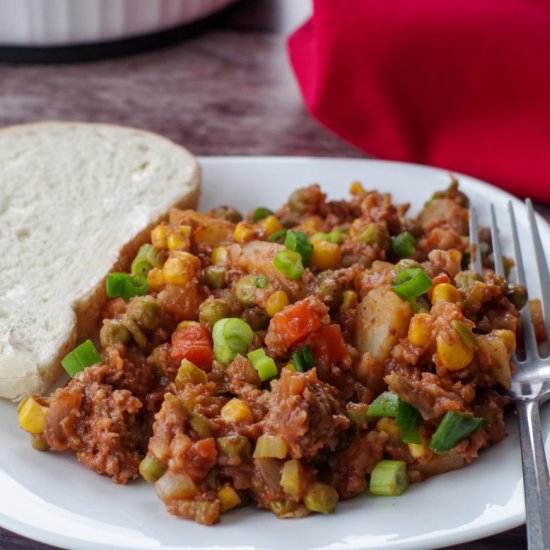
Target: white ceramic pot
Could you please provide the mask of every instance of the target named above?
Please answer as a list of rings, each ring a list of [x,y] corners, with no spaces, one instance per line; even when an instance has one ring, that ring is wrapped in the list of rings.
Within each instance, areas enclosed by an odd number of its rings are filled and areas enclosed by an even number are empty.
[[[237,0],[0,0],[0,46],[54,46],[96,43],[132,37],[164,30],[200,19],[236,1]]]

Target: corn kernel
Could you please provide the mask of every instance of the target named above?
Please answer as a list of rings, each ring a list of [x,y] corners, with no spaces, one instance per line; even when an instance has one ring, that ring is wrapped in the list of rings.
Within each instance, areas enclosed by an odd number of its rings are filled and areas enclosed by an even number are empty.
[[[441,283],[434,286],[432,290],[431,297],[431,303],[434,304],[440,302],[449,302],[456,303],[461,301],[461,296],[459,291],[452,284],[448,283]]]
[[[226,421],[232,423],[248,423],[253,421],[253,417],[252,412],[247,404],[238,398],[233,398],[222,407],[220,413],[221,417]]]
[[[358,300],[358,296],[356,291],[352,290],[345,290],[343,293],[342,310],[348,310],[353,309],[357,306]]]
[[[225,266],[228,262],[228,251],[226,246],[220,246],[213,249],[211,255],[211,263],[214,265]]]
[[[466,345],[457,333],[456,338],[452,343],[448,343],[443,334],[439,334],[436,339],[437,347],[437,354],[442,364],[448,369],[454,371],[460,370],[466,367],[472,362],[474,355],[474,348]]]
[[[154,268],[150,270],[147,276],[148,288],[149,291],[161,291],[165,286],[166,282],[165,282],[163,270],[158,268]]]
[[[244,243],[255,239],[259,237],[262,231],[256,226],[253,225],[246,222],[240,222],[236,225],[233,236],[235,242],[240,243]]]
[[[220,500],[221,510],[222,513],[233,508],[237,506],[242,502],[237,492],[230,485],[226,485],[219,489],[216,497]]]
[[[29,397],[21,404],[18,410],[18,418],[20,427],[26,431],[35,434],[39,434],[43,433],[45,426],[48,413],[48,408],[39,403],[37,399],[33,397]]]
[[[281,369],[284,370],[292,372],[296,372],[296,368],[294,364],[292,363],[288,363]]]
[[[254,458],[277,458],[281,459],[285,458],[288,452],[288,446],[285,440],[280,436],[267,434],[263,434],[258,438],[253,455]]]
[[[151,231],[151,240],[152,244],[156,249],[161,250],[167,248],[167,226],[164,222],[156,227]]]
[[[366,191],[360,182],[356,181],[354,181],[350,186],[349,192],[353,195],[360,196],[365,195]]]
[[[284,290],[280,290],[275,292],[268,298],[266,302],[265,309],[268,315],[272,317],[277,313],[286,307],[289,303],[289,299],[287,294]]]
[[[413,443],[408,444],[409,451],[412,457],[422,464],[427,462],[433,457],[433,453],[429,447],[430,438],[427,434],[423,426],[421,426],[420,431],[422,442],[417,444]]]
[[[340,246],[337,244],[322,240],[315,240],[313,243],[313,249],[311,261],[313,266],[319,270],[336,269],[340,266],[342,252]]]
[[[515,334],[511,331],[507,329],[499,329],[493,331],[493,334],[503,341],[505,347],[507,352],[511,356],[515,352],[516,348],[516,338]]]
[[[409,443],[408,445],[409,451],[412,457],[416,459],[421,458],[424,456],[426,449],[430,450],[422,443],[418,444],[414,443]]]
[[[200,260],[196,257],[186,252],[174,251],[166,261],[163,267],[163,274],[166,283],[180,285],[185,285],[193,278],[197,270],[200,266]]]
[[[448,255],[446,271],[453,277],[461,270],[462,256],[463,258],[462,252],[456,249],[452,249],[448,251]]]
[[[387,417],[383,417],[378,420],[376,426],[377,430],[382,431],[388,434],[393,437],[397,438],[401,438],[401,433],[400,429],[392,418]]]
[[[180,250],[189,251],[191,244],[191,227],[186,225],[181,225],[170,233],[167,238],[167,246],[169,250]]]
[[[409,325],[408,334],[408,339],[413,345],[420,346],[424,346],[429,343],[431,336],[431,316],[426,313],[418,313],[413,316]]]
[[[279,221],[276,216],[270,215],[265,218],[258,223],[263,229],[267,237],[269,237],[275,233],[284,229],[283,225]]]

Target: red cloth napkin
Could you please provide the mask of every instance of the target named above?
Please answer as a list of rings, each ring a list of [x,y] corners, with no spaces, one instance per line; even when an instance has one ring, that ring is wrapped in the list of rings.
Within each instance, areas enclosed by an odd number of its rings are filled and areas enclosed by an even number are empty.
[[[313,117],[344,139],[378,157],[429,164],[467,173],[500,186],[518,195],[550,202],[550,2],[542,0],[314,0],[314,16],[289,38],[290,57],[307,107]]]

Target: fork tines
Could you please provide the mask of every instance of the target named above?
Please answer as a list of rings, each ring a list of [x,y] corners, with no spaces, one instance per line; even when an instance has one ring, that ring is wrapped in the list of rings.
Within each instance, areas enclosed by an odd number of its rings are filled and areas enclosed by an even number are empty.
[[[526,204],[528,221],[534,248],[535,256],[536,270],[541,290],[543,311],[546,327],[546,334],[548,334],[548,322],[550,318],[550,276],[546,259],[535,218],[532,202],[528,198]],[[507,205],[511,227],[517,282],[527,288],[527,282],[525,268],[514,208],[510,200]],[[531,309],[528,305],[522,310],[521,316],[525,343],[526,360],[539,354],[532,316]],[[499,276],[504,276],[503,256],[496,216],[495,206],[491,203],[491,233],[495,271]],[[477,231],[477,223],[475,211],[470,208],[470,238],[471,248],[479,249],[479,239]],[[477,267],[480,263],[480,254],[474,259],[479,260],[479,264],[474,267],[474,261],[470,262],[473,270],[480,271]]]

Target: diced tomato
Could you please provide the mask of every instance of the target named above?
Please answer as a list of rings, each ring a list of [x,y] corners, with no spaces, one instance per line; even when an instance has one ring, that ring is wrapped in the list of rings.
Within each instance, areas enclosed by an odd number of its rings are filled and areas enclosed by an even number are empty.
[[[331,324],[322,327],[308,338],[308,344],[310,345],[314,358],[319,359],[326,360],[331,363],[339,362],[344,360],[348,357],[349,353],[339,325],[335,324]]]
[[[268,333],[277,335],[278,347],[290,347],[321,327],[321,320],[319,314],[313,305],[306,299],[297,302],[286,307],[272,318],[270,322]],[[266,337],[266,341],[270,340]]]
[[[175,331],[172,335],[172,344],[171,355],[173,359],[180,361],[186,359],[205,370],[210,370],[213,359],[213,355],[211,335],[207,329],[200,325],[192,325]]]

